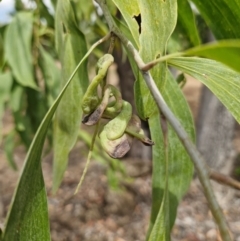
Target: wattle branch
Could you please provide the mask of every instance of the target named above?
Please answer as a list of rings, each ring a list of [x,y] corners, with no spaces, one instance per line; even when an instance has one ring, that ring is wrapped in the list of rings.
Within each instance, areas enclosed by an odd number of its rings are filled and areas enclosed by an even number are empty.
[[[228,226],[224,215],[216,199],[210,182],[209,175],[209,171],[205,161],[197,149],[188,136],[188,135],[178,120],[174,115],[164,100],[155,83],[149,71],[144,71],[144,67],[146,66],[138,52],[134,47],[132,43],[123,35],[116,25],[110,13],[107,5],[105,0],[95,0],[100,6],[102,10],[110,30],[112,32],[118,37],[123,44],[129,51],[132,55],[152,95],[157,105],[160,112],[162,113],[173,128],[182,142],[193,162],[200,181],[203,187],[204,192],[209,204],[209,206],[218,226],[223,240],[226,241],[231,241],[231,238]]]

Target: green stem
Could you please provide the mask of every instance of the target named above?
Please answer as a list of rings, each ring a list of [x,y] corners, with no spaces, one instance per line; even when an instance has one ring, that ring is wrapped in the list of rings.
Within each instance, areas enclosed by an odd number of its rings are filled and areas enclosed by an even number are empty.
[[[74,195],[77,194],[83,182],[88,169],[88,167],[90,163],[91,158],[93,150],[96,137],[98,132],[99,122],[98,122],[95,129],[93,137],[91,143],[87,159],[87,161],[84,168],[81,178],[74,193]]]

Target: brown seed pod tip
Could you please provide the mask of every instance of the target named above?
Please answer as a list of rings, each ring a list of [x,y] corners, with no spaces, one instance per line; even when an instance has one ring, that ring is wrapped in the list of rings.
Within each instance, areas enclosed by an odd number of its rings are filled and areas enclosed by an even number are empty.
[[[155,144],[153,141],[148,138],[144,138],[146,139],[142,140],[142,143],[147,146],[151,146]]]
[[[128,140],[126,138],[125,140],[115,147],[111,154],[109,155],[112,157],[118,159],[116,158],[121,158],[129,151],[131,147]]]
[[[85,124],[87,123],[91,114],[86,114],[88,115],[84,115],[82,119],[82,123]]]
[[[129,135],[125,134],[121,137],[118,139],[114,140],[110,140],[106,138],[106,132],[104,131],[102,131],[100,135],[100,138],[103,149],[107,152],[107,154],[113,158],[118,159],[116,158],[121,158],[130,150],[132,143],[133,139],[134,138]]]

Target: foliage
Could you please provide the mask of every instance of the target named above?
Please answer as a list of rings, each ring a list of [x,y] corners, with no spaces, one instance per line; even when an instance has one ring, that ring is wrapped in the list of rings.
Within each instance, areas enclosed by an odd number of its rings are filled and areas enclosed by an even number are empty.
[[[107,33],[108,29],[104,22],[102,15],[97,14],[91,1],[83,5],[81,1],[60,0],[52,2],[55,8],[55,16],[53,17],[42,1],[36,1],[36,8],[31,11],[17,0],[16,5],[17,11],[8,26],[2,26],[0,30],[0,63],[1,67],[0,80],[0,117],[2,117],[6,103],[11,110],[15,123],[11,136],[16,132],[29,151],[9,210],[2,238],[3,241],[20,240],[50,240],[49,221],[47,206],[47,199],[41,165],[41,158],[46,137],[54,142],[54,163],[53,192],[57,190],[62,180],[67,164],[69,152],[77,140],[81,120],[84,95],[89,84],[88,79],[86,58],[93,52],[97,56],[102,55],[105,47],[99,47],[94,50],[102,41],[92,45],[94,41]],[[239,122],[240,118],[238,110],[240,96],[238,89],[240,79],[239,66],[231,63],[237,63],[239,56],[240,40],[230,41],[225,40],[221,43],[210,46],[197,46],[200,42],[191,6],[188,1],[169,0],[165,1],[142,0],[130,2],[114,0],[107,2],[116,24],[137,49],[145,62],[155,60],[159,62],[150,72],[166,102],[193,141],[195,137],[193,121],[187,103],[177,82],[168,70],[168,65],[174,66],[186,74],[191,75],[208,86]],[[139,117],[148,120],[152,139],[155,143],[153,148],[152,209],[147,241],[170,240],[170,232],[175,220],[178,203],[188,188],[192,177],[193,166],[187,153],[172,127],[168,124],[167,131],[163,128],[165,121],[161,116],[154,100],[136,65],[134,58],[127,48],[126,53],[131,63],[135,78],[135,87],[134,94]],[[219,8],[215,8],[216,1],[203,1],[193,0],[217,39],[239,39],[240,31],[236,26],[239,20],[240,0],[218,0]],[[127,132],[126,126],[130,122],[125,120],[121,106],[119,112],[124,123],[123,132]],[[8,155],[15,146],[6,138],[6,148]],[[133,18],[141,14],[140,27]],[[57,55],[62,66],[61,71],[56,65]],[[54,17],[55,17],[55,39],[56,53],[54,49]],[[187,57],[183,55],[195,55],[209,58]],[[50,132],[53,118],[54,127],[53,136]],[[92,111],[96,109],[103,98],[101,97]],[[14,167],[12,155],[8,157]],[[184,51],[186,47],[197,47]],[[175,49],[183,52],[174,54]],[[107,102],[107,108],[114,105]],[[87,45],[93,46],[87,51]],[[116,111],[111,119],[116,118]],[[91,16],[96,16],[93,22]],[[216,19],[222,22],[221,26]],[[166,56],[167,52],[173,55]],[[105,78],[106,73],[100,79]]]
[[[16,135],[27,148],[28,148],[35,133],[44,116],[56,97],[60,87],[60,70],[56,65],[56,56],[53,43],[53,29],[51,23],[53,23],[53,17],[41,3],[33,12],[26,8],[23,4],[19,5],[19,1],[16,1],[16,6],[18,10],[14,15],[11,22],[5,26],[1,26],[2,50],[0,72],[5,97],[1,101],[1,106],[5,106],[10,109],[14,119],[14,126],[11,132],[12,140],[16,140]],[[8,160],[14,164],[14,159],[12,154],[15,147],[7,138],[8,132],[3,137],[7,153]],[[46,23],[41,22],[42,15],[47,19]],[[51,144],[51,136],[48,134],[48,138]]]

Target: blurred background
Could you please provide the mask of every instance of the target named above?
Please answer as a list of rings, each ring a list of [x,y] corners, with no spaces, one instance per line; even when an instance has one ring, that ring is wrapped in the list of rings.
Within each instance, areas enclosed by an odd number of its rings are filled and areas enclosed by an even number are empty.
[[[60,90],[60,63],[55,49],[54,38],[54,14],[57,0],[33,0],[1,0],[0,5],[0,155],[0,227],[3,227],[9,205],[27,150],[38,127],[46,112],[53,102]],[[91,139],[91,129],[81,126],[79,130],[79,139],[69,156],[69,166],[65,174],[63,182],[56,195],[52,195],[52,129],[50,128],[47,138],[42,162],[48,197],[51,225],[52,241],[75,241],[79,240],[118,241],[144,240],[147,230],[150,216],[151,198],[151,147],[144,146],[139,142],[135,141],[131,150],[121,161],[111,159],[104,154],[97,142],[87,175],[80,192],[73,197],[73,194],[84,167]],[[240,144],[240,129],[231,115],[209,90],[199,82],[172,69],[172,73],[176,76],[192,111],[196,126],[197,139],[196,144],[210,166],[216,170],[240,180],[240,164],[239,160]],[[178,210],[178,214],[172,235],[172,240],[186,240],[190,241],[211,240],[220,240],[217,230],[208,208],[197,179],[193,179],[189,192],[185,196]],[[92,1],[74,0],[73,3],[80,29],[84,34],[89,46],[109,32],[100,9]],[[108,79],[121,89],[123,98],[134,105],[133,87],[134,77],[126,54],[117,40],[114,52],[115,63],[109,70]],[[199,38],[194,44],[184,31],[179,20],[168,46],[168,53],[184,50],[197,44],[210,42],[216,39],[199,13],[196,7],[192,4],[192,8],[195,15]],[[214,183],[214,189],[226,215],[234,235],[234,240],[240,241],[240,193]],[[93,52],[88,62],[90,80],[95,74],[95,66],[97,59],[107,52],[108,46],[103,44]],[[10,32],[17,20],[22,28],[23,38],[19,35],[13,36]],[[30,88],[22,79],[25,75],[30,77],[34,83],[39,89]],[[118,18],[122,17],[110,0],[111,13]],[[14,45],[16,55],[10,56],[9,51]],[[145,132],[149,134],[147,123],[142,122]],[[51,72],[46,72],[46,65],[51,66]]]

